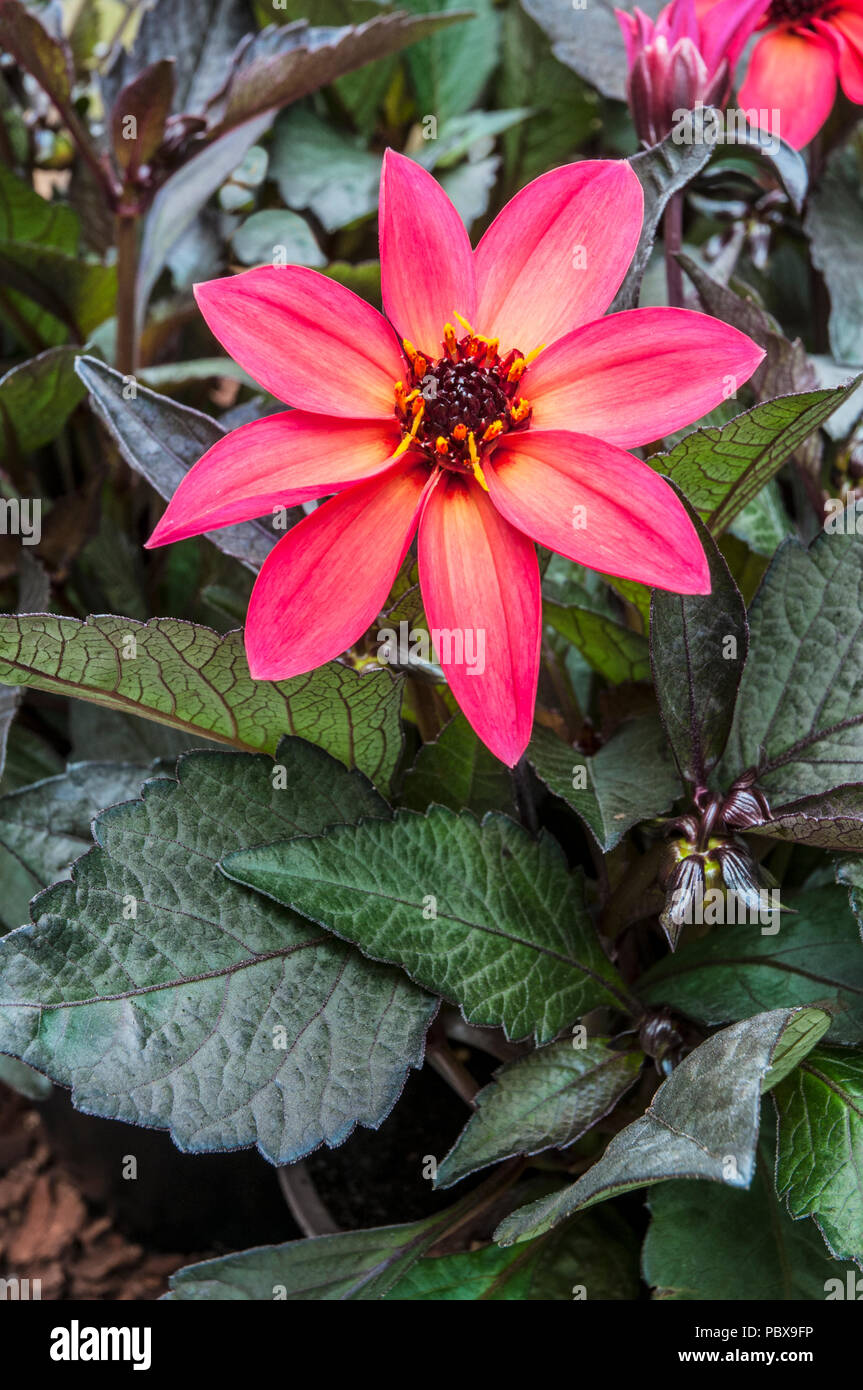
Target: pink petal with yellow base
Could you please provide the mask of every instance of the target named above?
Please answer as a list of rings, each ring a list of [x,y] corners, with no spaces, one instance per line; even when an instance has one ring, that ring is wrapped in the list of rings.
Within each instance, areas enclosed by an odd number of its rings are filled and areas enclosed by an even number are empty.
[[[403,360],[395,335],[382,316],[356,294],[312,269],[294,266],[254,268],[237,275],[195,285],[196,302],[214,335],[234,360],[270,393],[297,408],[333,416],[357,418],[392,417],[394,382],[402,374]]]
[[[457,315],[472,323],[477,306],[473,253],[464,223],[440,184],[419,164],[389,149],[385,156],[381,177],[379,222],[382,298],[387,316],[401,337],[408,339],[427,356],[439,356],[444,325],[451,323],[459,336],[464,332]]]
[[[611,303],[624,278],[639,239],[643,217],[643,193],[638,179],[627,162],[594,160],[575,163],[544,174],[525,187],[502,210],[482,238],[475,252],[478,300],[476,329],[490,337],[499,338],[503,349],[516,348],[528,353],[601,316]]]
[[[538,429],[571,429],[627,448],[654,441],[702,417],[747,381],[766,353],[739,330],[701,313],[675,308],[644,308],[611,315],[583,327],[546,348],[525,376],[523,385],[533,407],[532,426]]]
[[[684,594],[709,593],[711,585],[707,561],[692,522],[674,490],[649,465],[622,450],[590,436],[559,430],[527,432],[512,444],[501,445],[484,469],[492,502],[510,522],[543,545],[583,565],[602,572]]]
[[[262,567],[250,598],[244,642],[253,679],[281,680],[305,673],[344,653],[366,631],[382,609],[415,530],[420,504],[430,477],[426,469],[401,460],[387,474],[351,488],[328,501],[292,529],[274,548]]]
[[[298,410],[270,416],[237,428],[211,447],[186,475],[146,545],[154,547],[264,515],[277,506],[291,506],[335,492],[387,470],[402,435],[395,422],[335,419]]]
[[[478,484],[445,474],[430,492],[420,521],[418,548],[420,582],[428,627],[440,633],[438,656],[456,701],[481,739],[501,761],[511,766],[517,762],[530,740],[538,676],[541,634],[541,600],[538,564],[533,543],[505,521]]]

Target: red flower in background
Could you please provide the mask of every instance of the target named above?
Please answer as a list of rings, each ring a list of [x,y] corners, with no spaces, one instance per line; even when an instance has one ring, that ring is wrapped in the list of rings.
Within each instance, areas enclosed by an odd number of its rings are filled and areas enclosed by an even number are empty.
[[[738,99],[744,109],[779,113],[779,126],[774,132],[798,150],[809,143],[831,113],[839,83],[849,100],[863,104],[863,0],[772,0],[764,20],[768,28],[754,48]],[[720,9],[728,0],[722,0],[714,9]]]
[[[335,492],[275,546],[257,577],[244,636],[252,677],[276,680],[301,674],[347,651],[378,617],[415,531],[425,612],[431,630],[483,634],[486,662],[481,672],[439,651],[451,689],[477,733],[499,758],[512,766],[530,740],[542,637],[540,579],[534,541],[594,569],[683,593],[709,592],[708,566],[694,528],[677,495],[654,469],[627,451],[700,418],[755,370],[764,352],[739,331],[708,316],[680,309],[647,308],[602,317],[620,287],[639,238],[643,213],[642,188],[627,162],[597,160],[572,164],[538,178],[511,199],[472,252],[465,226],[438,183],[417,164],[388,151],[381,176],[380,235],[384,316],[325,275],[300,267],[266,267],[196,286],[197,301],[212,331],[230,354],[267,389],[297,408],[245,425],[218,441],[185,477],[148,544],[159,545]]]

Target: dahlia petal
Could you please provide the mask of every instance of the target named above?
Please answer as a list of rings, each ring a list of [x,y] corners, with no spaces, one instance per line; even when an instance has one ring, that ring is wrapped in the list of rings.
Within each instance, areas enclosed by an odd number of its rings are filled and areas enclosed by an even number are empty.
[[[839,79],[845,95],[853,102],[863,105],[863,15],[860,11],[843,7],[838,13],[832,15],[823,27],[832,29],[838,49]]]
[[[558,340],[543,352],[522,379],[523,389],[533,408],[534,429],[569,429],[601,438],[617,446],[632,447],[656,440],[702,417],[745,382],[764,358],[764,351],[742,332],[708,315],[683,309],[658,307],[625,311],[593,322]]]
[[[393,384],[404,374],[404,362],[393,330],[375,309],[350,290],[314,270],[293,266],[267,266],[195,285],[196,301],[213,334],[234,359],[270,393],[301,409],[333,416],[364,418],[393,416]]]
[[[437,652],[455,698],[481,740],[504,763],[513,767],[528,744],[531,733],[538,677],[541,635],[541,602],[538,564],[534,544],[507,523],[475,482],[444,473],[428,496],[419,526],[418,551],[420,582],[429,629],[438,633]]]
[[[507,520],[541,544],[589,568],[678,593],[706,593],[710,591],[709,569],[697,533],[682,503],[667,482],[647,464],[615,446],[589,436],[561,430],[530,431],[499,447],[483,468],[492,501]]]
[[[328,495],[388,469],[401,436],[396,422],[345,420],[292,410],[260,419],[232,431],[210,448],[183,478],[146,546],[150,548],[264,515],[276,506],[292,506],[309,499]]]
[[[769,31],[758,43],[753,50],[746,76],[738,95],[738,106],[757,116],[763,111],[766,115],[769,128],[797,150],[808,144],[830,114],[836,93],[836,59],[829,43],[813,34],[805,36],[783,29]],[[774,128],[773,112],[778,112],[778,128]]]
[[[491,337],[499,337],[503,350],[516,347],[527,353],[604,314],[621,285],[639,239],[643,217],[643,193],[637,177],[626,161],[591,160],[571,164],[544,174],[526,186],[503,209],[481,239],[476,254],[478,301],[476,329]]]
[[[719,0],[702,16],[700,25],[701,33],[700,48],[708,67],[712,72],[726,57],[732,70],[749,39],[769,7],[769,0]]]
[[[304,673],[342,654],[366,631],[382,608],[414,532],[424,489],[430,477],[426,466],[402,462],[383,477],[360,483],[323,504],[284,536],[266,559],[250,597],[244,643],[253,679],[281,680]]]
[[[439,358],[444,325],[451,322],[461,336],[456,313],[472,323],[476,305],[474,261],[467,230],[454,206],[436,179],[415,162],[388,148],[382,168],[379,217],[382,296],[386,314],[400,336],[410,340],[427,355]]]

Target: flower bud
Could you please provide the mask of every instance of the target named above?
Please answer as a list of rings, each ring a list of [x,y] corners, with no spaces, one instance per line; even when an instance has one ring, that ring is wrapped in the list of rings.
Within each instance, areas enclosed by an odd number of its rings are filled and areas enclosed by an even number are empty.
[[[641,11],[615,11],[624,37],[629,68],[627,95],[638,137],[651,146],[669,135],[679,117],[675,113],[694,110],[698,104],[722,107],[728,99],[735,62],[765,8],[765,0],[728,0],[704,11],[699,20],[693,0],[673,0],[659,14],[655,22]],[[739,3],[734,25],[728,25],[727,7]]]

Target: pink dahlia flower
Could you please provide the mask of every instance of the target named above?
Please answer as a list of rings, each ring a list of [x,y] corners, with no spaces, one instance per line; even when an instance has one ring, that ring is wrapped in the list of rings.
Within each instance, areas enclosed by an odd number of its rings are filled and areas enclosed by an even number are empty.
[[[778,127],[773,131],[798,150],[809,143],[830,115],[837,92],[837,80],[850,101],[863,105],[863,0],[773,0],[764,18],[767,29],[754,48],[738,97],[741,108],[767,113],[770,128],[776,124],[769,119],[774,111],[778,112]],[[721,0],[718,9],[728,2]]]
[[[593,569],[683,593],[709,592],[708,565],[692,523],[674,491],[653,468],[627,451],[698,419],[753,373],[764,354],[746,335],[706,315],[678,309],[647,308],[603,317],[624,277],[639,237],[643,215],[642,188],[627,162],[590,161],[557,168],[515,195],[472,251],[463,222],[437,182],[417,164],[389,150],[381,173],[380,234],[384,318],[363,300],[318,272],[300,267],[264,267],[196,286],[197,301],[211,329],[230,355],[268,390],[296,408],[240,427],[215,444],[184,478],[148,544],[161,545],[310,499],[335,494],[280,539],[260,571],[249,604],[244,641],[253,678],[277,680],[301,674],[344,653],[376,621],[415,533],[424,607],[431,632],[482,636],[483,669],[457,659],[467,640],[437,651],[454,695],[483,742],[504,762],[513,766],[529,742],[538,677],[542,614],[535,541]]]
[[[660,12],[655,22],[637,8],[633,11],[615,10],[626,44],[628,65],[627,96],[638,136],[649,145],[655,145],[673,130],[676,112],[695,109],[696,103],[722,107],[728,98],[735,63],[764,12],[766,0],[721,0],[697,13],[695,0],[674,0]]]

